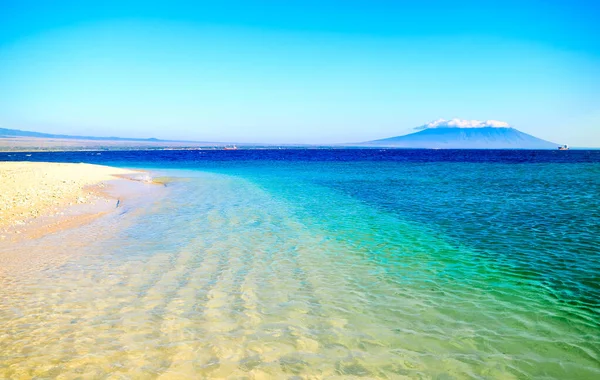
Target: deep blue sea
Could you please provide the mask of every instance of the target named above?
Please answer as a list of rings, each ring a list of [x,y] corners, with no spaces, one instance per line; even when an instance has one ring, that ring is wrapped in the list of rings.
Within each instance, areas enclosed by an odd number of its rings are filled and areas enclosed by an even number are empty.
[[[0,290],[0,377],[101,377],[117,374],[126,378],[296,378],[600,379],[600,151],[540,151],[323,149],[239,150],[58,152],[38,153],[0,153],[0,161],[80,162],[143,169],[167,182],[164,195],[146,203],[126,205],[123,212],[87,226],[26,243],[32,251],[54,250],[69,253],[65,262],[11,284],[11,290]]]

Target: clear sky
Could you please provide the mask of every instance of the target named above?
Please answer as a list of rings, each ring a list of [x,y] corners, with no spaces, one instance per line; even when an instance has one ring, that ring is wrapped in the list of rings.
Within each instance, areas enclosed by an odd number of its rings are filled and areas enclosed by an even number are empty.
[[[512,1],[388,1],[374,0],[232,1],[59,1],[0,0],[0,127],[58,133],[220,141],[282,143],[328,143],[362,141],[393,136],[439,118],[490,119],[506,121],[518,129],[555,142],[579,146],[600,146],[600,1]]]

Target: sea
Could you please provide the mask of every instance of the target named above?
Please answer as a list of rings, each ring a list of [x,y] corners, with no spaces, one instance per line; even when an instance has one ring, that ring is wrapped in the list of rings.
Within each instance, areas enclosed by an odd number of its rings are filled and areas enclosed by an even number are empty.
[[[600,379],[600,151],[313,149],[227,150],[0,153],[0,160],[92,163],[147,170],[160,184],[160,191],[122,202],[117,211],[84,226],[13,245],[0,245],[0,255],[18,249],[30,253],[22,260],[37,260],[16,277],[7,272],[0,279],[0,378],[117,379],[194,379],[198,378],[277,379]]]

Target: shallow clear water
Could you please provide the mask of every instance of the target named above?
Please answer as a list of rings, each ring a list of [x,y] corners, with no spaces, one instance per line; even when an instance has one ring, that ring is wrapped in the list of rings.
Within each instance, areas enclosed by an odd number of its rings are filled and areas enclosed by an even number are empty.
[[[33,155],[30,159],[81,161],[150,168],[156,176],[174,177],[161,196],[126,203],[122,211],[84,227],[22,244],[39,262],[0,279],[0,378],[61,377],[199,378],[283,378],[297,376],[304,378],[520,378],[591,379],[600,377],[600,158],[595,152],[556,156],[554,152],[495,152],[473,152],[458,159],[429,152],[344,151],[303,153],[219,152],[117,152],[101,154]],[[1,253],[15,247],[0,246]]]

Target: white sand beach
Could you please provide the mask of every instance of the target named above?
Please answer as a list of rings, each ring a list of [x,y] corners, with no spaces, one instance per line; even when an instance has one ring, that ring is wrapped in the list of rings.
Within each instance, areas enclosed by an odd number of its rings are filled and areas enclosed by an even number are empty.
[[[0,162],[0,240],[8,240],[38,237],[54,231],[85,223],[113,207],[116,200],[107,195],[104,191],[108,181],[123,179],[126,175],[133,175],[139,172],[118,168],[89,164],[30,162]]]

